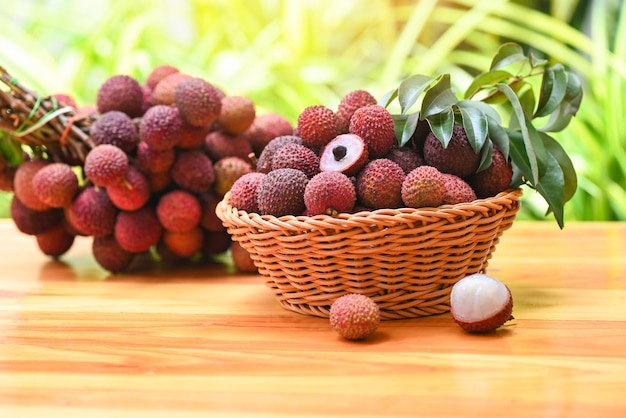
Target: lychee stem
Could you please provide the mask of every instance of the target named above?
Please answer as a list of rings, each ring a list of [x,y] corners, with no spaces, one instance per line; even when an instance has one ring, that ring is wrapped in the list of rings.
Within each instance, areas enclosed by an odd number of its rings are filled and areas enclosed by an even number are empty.
[[[340,161],[346,156],[347,152],[347,148],[342,145],[336,146],[338,147],[333,148],[333,155],[335,159],[335,161]]]

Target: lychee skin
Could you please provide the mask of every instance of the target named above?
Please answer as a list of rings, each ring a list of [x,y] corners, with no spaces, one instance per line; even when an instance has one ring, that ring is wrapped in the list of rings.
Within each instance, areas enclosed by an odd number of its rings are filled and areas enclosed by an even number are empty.
[[[73,202],[66,210],[66,217],[71,225],[80,233],[97,237],[112,234],[117,210],[111,201],[105,190],[90,186],[82,190],[76,197]]]
[[[254,103],[249,98],[241,96],[227,96],[222,98],[221,103],[221,110],[217,122],[220,128],[229,133],[234,134],[238,134],[243,132],[249,128],[255,119],[256,113]]]
[[[179,232],[164,230],[162,238],[163,244],[175,255],[182,258],[189,258],[202,251],[204,240],[204,231],[198,226],[197,226],[189,230],[183,232]]]
[[[180,189],[176,189],[165,194],[160,198],[156,208],[157,216],[162,226],[167,230],[174,232],[186,232],[198,226],[201,218],[201,206],[197,197],[191,193]]]
[[[14,188],[15,194],[23,205],[33,210],[42,211],[50,208],[50,206],[42,201],[35,192],[32,180],[39,170],[49,164],[47,161],[37,159],[25,161],[18,166],[15,173],[14,182]]]
[[[471,333],[486,333],[493,332],[510,320],[514,319],[512,315],[513,301],[510,289],[503,283],[491,276],[481,273],[477,273],[465,277],[454,284],[451,290],[450,299],[451,313],[455,322],[465,330]]]
[[[252,172],[252,167],[249,162],[238,157],[226,157],[219,160],[214,164],[215,178],[213,189],[218,195],[223,196],[229,191],[236,180],[243,175]]]
[[[172,180],[182,189],[195,193],[201,193],[209,190],[214,183],[215,179],[215,172],[213,164],[210,158],[200,150],[183,150],[178,155],[171,169]]]
[[[134,166],[129,166],[128,171],[124,179],[120,182],[106,187],[107,194],[112,202],[118,209],[131,211],[141,208],[150,199],[150,185],[148,179],[139,169]]]
[[[436,207],[442,205],[445,192],[444,180],[442,174],[436,168],[425,165],[416,168],[407,175],[402,185],[402,200],[405,205],[412,208],[431,207]]]
[[[140,209],[135,211],[121,211],[117,216],[114,227],[114,234],[115,238],[121,247],[126,250],[135,253],[143,252],[148,250],[154,245],[156,245],[161,237],[163,229],[155,213],[154,209],[149,206],[145,206]]]
[[[163,105],[156,105],[149,108],[141,119],[139,130],[139,136],[140,140],[146,142],[152,149],[161,150],[172,148],[179,142],[179,134],[182,128],[182,123],[178,109],[174,107]]]
[[[176,106],[180,111],[181,118],[189,124],[196,127],[209,126],[219,117],[221,110],[221,102],[222,96],[220,91],[214,86],[208,82],[200,78],[192,77],[181,81],[174,89],[174,102]]]
[[[388,159],[381,158],[370,161],[361,171],[357,178],[356,189],[359,202],[363,205],[373,209],[386,208],[396,208],[402,206],[402,194],[401,196],[402,185],[405,178],[404,172],[400,166]]]
[[[120,148],[114,145],[108,144],[103,144],[95,147],[87,154],[84,164],[84,172],[86,177],[95,185],[105,187],[117,184],[125,178],[128,172],[129,162],[127,154]]]
[[[74,243],[75,235],[69,232],[65,227],[63,222],[60,222],[59,224],[36,236],[37,244],[42,253],[54,258],[58,258],[69,250]]]
[[[298,116],[297,124],[297,128],[299,135],[302,139],[304,145],[314,149],[321,148],[340,133],[339,122],[335,113],[330,109],[321,105],[307,106]]]
[[[306,185],[309,180],[305,173],[295,169],[281,168],[270,172],[262,179],[257,192],[257,203],[259,208],[259,212],[264,215],[272,215],[278,217],[285,215],[298,215],[302,213],[305,208],[304,199],[304,193]]]
[[[307,184],[305,189],[304,198],[305,206],[310,216],[321,214],[335,215],[338,213],[350,213],[353,209],[356,202],[356,192],[353,182],[345,174],[334,171],[326,171],[315,175]]]
[[[214,130],[206,135],[204,139],[203,145],[207,155],[214,161],[217,161],[223,158],[234,156],[247,160],[249,159],[249,155],[253,152],[252,146],[243,135],[232,135],[220,130]]]
[[[145,85],[152,91],[160,81],[167,76],[179,72],[178,68],[171,65],[165,64],[155,66],[145,79]]]
[[[349,132],[359,136],[366,142],[368,149],[370,159],[382,158],[396,142],[394,123],[393,118],[387,109],[379,105],[371,105],[357,109],[350,119]]]
[[[234,264],[238,271],[248,273],[257,273],[258,269],[255,264],[250,254],[246,249],[242,247],[240,243],[236,241],[233,241],[230,247],[232,259]]]
[[[271,166],[272,170],[283,168],[292,168],[297,169],[305,173],[309,179],[316,175],[320,171],[319,166],[319,158],[316,153],[306,146],[294,143],[295,144],[288,144],[282,147],[275,152],[272,158]]]
[[[452,137],[446,149],[437,137],[431,131],[426,138],[423,149],[423,155],[426,164],[435,167],[443,173],[453,174],[459,177],[464,178],[475,173],[479,166],[480,162],[480,154],[475,152],[468,141],[464,128],[458,124],[454,124]]]
[[[508,188],[511,182],[513,174],[512,166],[506,160],[501,152],[495,147],[492,156],[492,164],[486,169],[476,173],[468,178],[468,182],[472,187],[476,193],[477,197],[482,198],[492,197]]]
[[[258,157],[257,164],[257,171],[263,173],[269,173],[272,169],[272,160],[274,155],[279,149],[288,144],[303,144],[302,138],[295,135],[283,135],[271,139],[263,149]]]
[[[70,205],[78,190],[79,185],[77,176],[69,165],[64,163],[51,163],[39,170],[32,180],[33,190],[40,200],[49,206],[59,208],[66,207]]]
[[[444,185],[445,191],[443,199],[443,204],[455,204],[471,202],[477,199],[475,192],[466,181],[455,175],[442,173],[444,180]]]
[[[350,92],[343,96],[338,106],[337,113],[341,133],[347,133],[349,130],[350,119],[356,110],[365,106],[377,104],[376,98],[366,90],[359,89]]]
[[[328,143],[324,148],[320,155],[319,167],[321,171],[339,171],[349,176],[357,175],[367,162],[369,157],[367,145],[363,139],[356,135],[352,134],[340,134]]]
[[[361,340],[371,335],[377,330],[380,323],[380,312],[377,304],[370,298],[364,295],[356,294],[347,294],[336,299],[331,305],[329,318],[332,328],[336,331],[343,337],[349,340]]]
[[[116,110],[123,112],[132,118],[141,116],[143,108],[143,91],[137,80],[127,75],[114,75],[106,80],[100,87],[97,92],[96,105],[100,113]]]
[[[90,136],[95,145],[109,144],[117,146],[127,153],[133,152],[139,140],[139,135],[136,127],[131,117],[125,113],[120,111],[113,110],[102,114],[93,124],[90,130]]]
[[[13,195],[10,206],[10,216],[18,230],[23,233],[29,235],[36,235],[45,232],[60,223],[63,217],[63,210],[54,208],[41,211],[37,211],[29,208],[22,203],[16,195]]]
[[[229,204],[233,207],[249,213],[258,213],[259,209],[257,201],[257,191],[262,180],[266,175],[265,173],[255,172],[245,174],[235,181],[230,189]]]
[[[106,270],[112,273],[118,273],[128,269],[135,255],[135,254],[122,248],[113,235],[106,235],[108,236],[94,238],[92,244],[92,253],[97,263]]]
[[[293,126],[289,120],[283,116],[276,113],[265,113],[256,116],[252,124],[243,134],[244,136],[250,144],[257,156],[261,153],[268,143],[270,141],[274,138],[285,135],[292,135],[294,131]]]

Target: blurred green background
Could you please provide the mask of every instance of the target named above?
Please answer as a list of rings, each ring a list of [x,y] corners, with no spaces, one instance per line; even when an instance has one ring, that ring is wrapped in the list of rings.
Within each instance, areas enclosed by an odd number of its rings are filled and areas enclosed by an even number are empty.
[[[626,11],[622,0],[416,0],[308,0],[133,0],[23,0],[3,3],[0,19],[1,65],[25,85],[42,94],[71,93],[80,104],[93,103],[100,84],[111,75],[123,73],[143,80],[154,66],[165,63],[177,66],[181,71],[209,80],[229,93],[249,96],[259,109],[281,113],[293,122],[307,105],[323,104],[335,109],[342,95],[354,89],[367,89],[378,98],[409,75],[450,73],[455,86],[462,92],[476,74],[488,69],[490,59],[503,41],[515,41],[578,72],[585,84],[585,96],[579,113],[565,131],[556,135],[573,159],[580,180],[576,196],[566,205],[565,220],[626,220]],[[520,219],[545,219],[545,205],[537,193],[526,189]],[[7,216],[8,194],[0,194],[0,216]]]

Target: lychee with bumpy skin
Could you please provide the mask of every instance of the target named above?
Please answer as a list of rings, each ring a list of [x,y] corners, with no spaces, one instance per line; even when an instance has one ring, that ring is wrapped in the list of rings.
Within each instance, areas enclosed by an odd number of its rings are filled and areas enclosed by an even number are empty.
[[[336,299],[331,305],[329,318],[332,328],[336,331],[343,337],[349,340],[361,340],[371,335],[378,329],[380,322],[380,313],[378,305],[370,297],[359,294],[347,294]]]
[[[383,157],[396,142],[394,123],[393,118],[387,109],[379,105],[372,105],[358,108],[354,113],[350,120],[349,133],[361,136],[367,145],[370,159],[375,159]]]
[[[513,303],[511,291],[505,284],[493,277],[482,273],[477,273],[465,277],[453,285],[450,295],[450,305],[453,318],[464,330],[474,333],[484,333],[493,332],[510,320],[514,319],[512,315]]]
[[[117,216],[114,227],[114,234],[115,238],[121,247],[126,250],[131,252],[138,253],[149,250],[154,245],[156,245],[161,237],[163,229],[157,217],[153,208],[149,206],[144,206],[140,209],[135,211],[121,211]]]
[[[423,149],[423,156],[426,164],[435,167],[443,173],[453,174],[463,178],[475,173],[479,166],[480,162],[480,154],[475,152],[469,142],[464,128],[460,124],[455,124],[453,130],[451,140],[445,148],[439,139],[431,132],[426,138]]]
[[[265,173],[255,172],[245,174],[235,181],[230,190],[229,203],[232,207],[242,210],[249,213],[258,213],[259,209],[257,201],[257,194],[261,181],[266,175]]]
[[[257,201],[260,213],[264,215],[272,215],[278,217],[285,215],[298,215],[302,213],[305,208],[304,199],[304,190],[309,180],[305,173],[298,170],[289,168],[282,168],[270,172],[262,179],[257,192]]]
[[[231,135],[220,130],[215,130],[206,135],[203,145],[207,155],[214,161],[217,161],[223,158],[234,156],[247,160],[252,152],[253,153],[252,147],[245,137],[241,135]]]
[[[79,187],[78,178],[70,165],[63,163],[51,163],[40,169],[35,175],[32,180],[33,190],[39,199],[50,207],[60,208],[69,206],[77,192]]]
[[[336,137],[327,144],[321,153],[319,166],[321,171],[336,171],[341,172],[348,176],[356,175],[364,166],[367,162],[369,156],[366,144],[362,138],[357,135],[351,134],[341,134]]]
[[[148,109],[141,119],[139,130],[139,136],[140,140],[145,142],[153,149],[160,150],[172,148],[178,143],[179,135],[182,125],[178,109],[174,107],[163,105],[155,105]]]
[[[251,126],[242,134],[250,144],[258,157],[268,143],[270,141],[274,138],[285,135],[292,135],[294,131],[294,127],[288,119],[283,116],[276,113],[266,113],[256,116]]]
[[[341,133],[347,133],[349,129],[350,120],[355,111],[360,108],[365,106],[378,104],[376,98],[369,92],[365,90],[360,89],[354,90],[342,97],[339,103],[337,113]]]
[[[275,152],[272,158],[271,166],[272,170],[283,168],[292,168],[297,169],[305,173],[309,179],[311,178],[319,172],[320,161],[316,153],[309,148],[303,145],[294,143],[285,145]]]
[[[443,173],[445,193],[444,192],[443,204],[454,204],[471,202],[476,199],[476,195],[473,189],[466,181],[455,175]]]
[[[394,145],[387,153],[384,158],[390,159],[399,165],[403,170],[407,174],[419,166],[425,164],[420,154],[413,149],[407,146],[401,147]]]
[[[305,108],[298,116],[297,125],[298,134],[302,139],[304,145],[314,149],[321,148],[340,133],[339,122],[335,113],[327,107],[322,105],[313,105]]]
[[[252,124],[255,118],[256,114],[254,103],[249,98],[242,96],[224,96],[221,101],[221,110],[217,122],[220,129],[232,134],[238,134],[247,130]]]
[[[146,176],[139,169],[134,166],[129,166],[125,178],[120,182],[106,187],[107,194],[112,202],[118,209],[130,211],[139,209],[150,199],[150,185]]]
[[[235,181],[240,177],[245,174],[252,172],[252,166],[249,162],[238,157],[225,157],[215,162],[214,166],[215,176],[215,181],[212,189],[219,195],[222,196],[230,189]]]
[[[272,170],[272,160],[274,155],[279,149],[288,144],[303,144],[302,140],[299,136],[293,135],[284,135],[273,138],[269,141],[258,157],[256,169],[260,172],[267,173]]]
[[[95,236],[95,237],[108,235],[113,232],[117,210],[104,189],[100,189],[90,186],[85,188],[77,195],[72,203],[66,210],[66,217],[71,226],[77,230],[80,234]]]
[[[101,114],[109,111],[116,110],[123,112],[132,118],[141,116],[143,107],[143,91],[137,80],[127,75],[115,75],[105,80],[97,91],[96,105],[98,110]]]
[[[37,211],[29,208],[22,203],[16,195],[13,195],[10,205],[9,212],[12,220],[19,231],[28,235],[38,235],[48,230],[61,222],[63,215],[63,210],[54,208],[41,211]]]
[[[358,200],[361,204],[373,209],[386,208],[396,208],[402,206],[402,198],[401,191],[403,182],[405,178],[404,172],[399,165],[387,159],[382,158],[371,161],[362,169],[357,178],[356,188]]]
[[[175,232],[184,232],[195,228],[200,222],[202,212],[200,203],[197,197],[193,194],[183,190],[177,189],[166,193],[159,200],[156,207],[156,214],[162,226],[167,230]]]
[[[174,102],[176,106],[180,111],[181,118],[192,126],[209,126],[219,117],[221,109],[221,103],[222,93],[214,86],[205,80],[200,78],[193,77],[181,81],[175,88],[174,93]]]
[[[339,213],[350,213],[353,209],[356,202],[356,192],[353,182],[343,173],[336,171],[323,171],[313,177],[306,185],[304,195],[304,202],[309,215],[327,214],[333,216]]]
[[[190,125],[183,121],[181,128],[178,135],[179,139],[176,146],[181,149],[190,149],[202,147],[204,143],[206,137],[211,131],[211,127],[201,126],[203,127],[195,127]]]
[[[129,162],[127,154],[120,148],[114,145],[108,144],[103,144],[97,146],[90,150],[86,156],[83,169],[86,177],[95,185],[105,187],[117,184],[125,178],[129,167]]]
[[[33,210],[43,211],[51,207],[40,199],[34,189],[32,180],[38,171],[49,164],[47,161],[37,159],[35,160],[29,160],[25,161],[18,166],[15,173],[14,182],[14,190],[15,194],[23,204]]]
[[[162,238],[162,241],[171,252],[178,257],[187,258],[191,257],[200,252],[203,248],[204,232],[199,226],[197,226],[189,230],[182,232],[164,230]]]
[[[183,150],[178,155],[171,169],[172,180],[182,189],[196,193],[201,193],[210,189],[215,180],[215,173],[212,161],[208,156],[201,151],[197,150]]]
[[[472,187],[479,198],[485,198],[494,196],[508,188],[511,182],[513,174],[513,170],[511,165],[504,157],[501,151],[494,147],[492,155],[492,164],[484,170],[478,172],[468,178],[468,182]]]
[[[145,142],[141,140],[137,147],[135,163],[141,170],[153,173],[163,172],[170,169],[174,162],[176,154],[173,148],[168,148],[156,150],[152,148]]]
[[[152,91],[160,81],[165,77],[171,74],[178,73],[179,69],[171,65],[165,64],[155,66],[152,70],[147,76],[145,81],[145,85]]]
[[[42,233],[36,235],[37,244],[41,252],[46,255],[57,258],[66,253],[72,246],[75,239],[75,235],[69,232],[62,221],[58,224]]]
[[[131,264],[135,255],[135,254],[122,248],[113,235],[106,235],[108,236],[94,238],[92,244],[92,253],[97,263],[104,269],[112,273],[118,273],[127,270]]]
[[[441,173],[436,168],[425,165],[416,168],[407,175],[402,185],[402,200],[405,205],[412,208],[431,207],[436,207],[442,205],[445,192],[444,179]]]
[[[191,75],[179,72],[175,72],[164,77],[158,82],[152,90],[150,101],[150,105],[163,105],[170,106],[174,104],[174,93],[176,86],[182,81],[191,78]]]
[[[95,145],[109,144],[117,146],[127,153],[132,152],[136,147],[139,140],[139,135],[135,124],[130,116],[120,111],[113,110],[100,115],[92,125],[90,129],[90,136]]]

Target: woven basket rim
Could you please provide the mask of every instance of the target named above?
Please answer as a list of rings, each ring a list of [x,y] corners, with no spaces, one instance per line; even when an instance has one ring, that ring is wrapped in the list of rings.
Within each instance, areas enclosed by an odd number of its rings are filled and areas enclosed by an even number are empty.
[[[237,220],[249,226],[255,225],[265,230],[302,229],[345,229],[370,223],[381,224],[389,224],[436,221],[444,218],[467,217],[477,212],[487,213],[493,209],[519,199],[523,193],[520,187],[505,190],[492,197],[477,199],[471,202],[443,205],[436,207],[411,208],[405,207],[393,209],[389,208],[366,210],[353,213],[339,213],[334,216],[323,214],[311,216],[303,215],[285,215],[277,217],[272,215],[262,215],[258,213],[249,213],[231,206],[229,202],[230,191],[226,193],[216,208],[216,214],[223,222]]]

